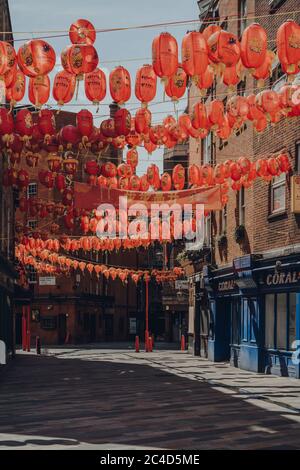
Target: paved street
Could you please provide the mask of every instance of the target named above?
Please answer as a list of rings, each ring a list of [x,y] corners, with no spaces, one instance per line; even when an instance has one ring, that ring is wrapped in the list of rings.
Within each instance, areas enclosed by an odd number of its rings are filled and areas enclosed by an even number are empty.
[[[124,350],[59,348],[47,350],[47,356],[38,356],[21,353],[0,378],[0,449],[63,448],[132,449],[136,448],[183,449],[300,449],[300,420],[299,409],[300,385],[297,380],[260,375],[234,369],[225,364],[213,364],[208,361],[177,351],[158,351],[148,354]]]

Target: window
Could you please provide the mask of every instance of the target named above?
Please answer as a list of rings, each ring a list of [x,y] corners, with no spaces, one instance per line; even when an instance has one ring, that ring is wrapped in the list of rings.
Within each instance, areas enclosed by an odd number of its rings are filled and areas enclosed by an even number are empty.
[[[210,132],[205,139],[202,140],[202,150],[203,160],[203,164],[210,164],[212,160],[212,133]]]
[[[38,221],[36,220],[28,220],[28,223],[27,221],[28,228],[32,229],[30,230],[34,230],[36,229],[38,225]]]
[[[239,299],[234,299],[232,302],[232,335],[231,340],[232,344],[237,345],[241,344],[241,314],[240,303]]]
[[[286,208],[286,175],[287,174],[283,173],[279,176],[274,178],[271,185],[271,212],[272,214],[284,211]]]
[[[41,328],[43,329],[52,330],[57,328],[57,317],[53,316],[48,316],[46,317],[42,317],[41,320]]]
[[[300,142],[297,142],[296,145],[296,150],[295,154],[296,162],[296,170],[299,175],[300,171]]]
[[[221,221],[220,234],[224,233],[225,235],[227,232],[227,206],[226,204],[222,210],[221,215]]]
[[[238,34],[240,37],[245,29],[246,29],[247,25],[247,0],[239,0],[238,7],[239,22],[238,23]]]
[[[209,214],[206,218],[205,216],[204,227],[204,245],[210,247],[211,241],[211,214]]]
[[[37,281],[37,272],[35,268],[33,266],[29,265],[27,269],[28,273],[28,282],[31,284],[35,284]]]
[[[270,12],[273,13],[287,0],[269,0],[269,2]]]
[[[246,210],[245,201],[245,189],[243,186],[240,191],[238,193],[238,207],[239,221],[239,225],[245,225],[245,208]]]
[[[31,183],[29,183],[27,191],[28,197],[35,197],[37,194],[37,183],[35,182]]]
[[[244,80],[240,81],[237,85],[237,94],[241,96],[245,96],[246,94],[246,77]]]
[[[282,293],[278,294],[272,294],[266,295],[265,302],[265,347],[268,349],[293,350],[293,343],[296,337],[296,293]]]

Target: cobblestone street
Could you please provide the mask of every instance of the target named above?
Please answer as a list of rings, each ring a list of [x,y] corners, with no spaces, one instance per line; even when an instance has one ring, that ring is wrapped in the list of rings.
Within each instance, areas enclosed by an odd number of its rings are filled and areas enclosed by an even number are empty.
[[[187,449],[300,449],[299,385],[297,380],[255,374],[231,368],[225,363],[213,364],[208,361],[177,351],[159,351],[147,354],[124,350],[70,349],[47,350],[47,357],[20,353],[0,379],[0,448],[39,448],[56,449],[61,448],[134,449],[138,448]]]

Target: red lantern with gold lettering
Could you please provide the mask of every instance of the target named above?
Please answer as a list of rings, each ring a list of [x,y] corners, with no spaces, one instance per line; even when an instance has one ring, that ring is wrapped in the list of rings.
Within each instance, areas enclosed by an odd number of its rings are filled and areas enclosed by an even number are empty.
[[[24,74],[21,70],[17,70],[15,73],[13,82],[10,86],[6,88],[6,99],[11,102],[11,106],[13,106],[18,102],[22,100],[25,94],[26,88],[26,79]]]
[[[69,29],[69,37],[73,45],[74,44],[94,44],[96,37],[96,32],[94,27],[90,21],[83,19],[78,19],[76,22],[72,23]]]
[[[152,43],[152,62],[154,70],[157,76],[163,79],[164,82],[167,82],[168,78],[175,74],[177,70],[178,66],[178,47],[176,39],[170,34],[166,32],[167,33],[161,33],[159,36],[155,37]]]
[[[266,31],[262,26],[257,23],[253,23],[246,28],[243,32],[241,43],[241,59],[244,66],[250,69],[256,69],[262,66],[265,60],[267,52],[267,35]]]
[[[48,101],[50,94],[50,80],[48,75],[37,75],[39,76],[29,78],[28,96],[31,103],[38,107],[42,106],[44,104]]]
[[[207,43],[202,33],[197,31],[193,31],[186,34],[183,39],[181,48],[182,66],[186,73],[186,74],[190,76],[195,83],[198,83],[198,77],[206,72],[208,64],[208,50]]]
[[[53,48],[50,44],[45,41],[41,39],[34,39],[27,42],[19,48],[18,53],[18,62],[19,66],[23,73],[29,77],[35,77],[39,75],[45,75],[50,73],[53,69],[55,65],[56,60],[56,56],[55,52]]]
[[[73,97],[75,91],[76,83],[76,77],[72,74],[66,71],[67,70],[62,70],[56,74],[54,78],[53,89],[53,96],[57,103],[61,106],[66,103],[70,102]]]
[[[77,127],[79,131],[79,132],[85,141],[86,142],[93,131],[93,116],[92,114],[89,110],[83,109],[78,113],[77,114],[76,119]]]
[[[178,164],[173,168],[172,175],[172,179],[174,187],[176,190],[180,190],[184,189],[185,183],[185,171],[184,167],[180,164]]]
[[[138,69],[136,74],[135,89],[135,94],[137,98],[141,102],[143,106],[147,106],[148,103],[154,99],[156,95],[157,77],[152,66],[152,65],[147,64]]]
[[[21,136],[22,140],[27,140],[32,137],[33,129],[33,122],[32,115],[28,109],[21,109],[17,114],[15,121],[15,129],[17,133]]]
[[[282,24],[279,28],[277,32],[277,38],[276,40],[278,57],[283,68],[284,72],[290,75],[297,74],[300,70],[300,25],[294,21],[290,20]]]
[[[142,134],[148,134],[150,129],[152,116],[151,111],[147,108],[139,108],[136,113],[134,121],[135,125],[135,129],[137,133]]]
[[[106,94],[106,77],[104,72],[101,69],[97,68],[95,70],[85,75],[85,92],[87,99],[93,102],[93,104],[98,105],[105,98]]]
[[[222,30],[216,32],[209,37],[207,42],[208,44],[209,57],[211,61],[217,64],[219,63],[223,64],[227,67],[231,67],[237,64],[239,60],[240,56],[240,45],[237,37],[233,34],[227,31]]]
[[[173,75],[169,77],[168,81],[166,84],[165,88],[165,92],[172,100],[173,101],[177,101],[181,98],[182,98],[185,93],[187,84],[187,77],[186,73],[180,63],[176,71]]]
[[[37,122],[40,132],[44,135],[45,141],[50,140],[51,136],[55,134],[56,132],[56,125],[55,118],[54,114],[52,110],[45,109],[40,111],[40,113],[38,117],[38,122]]]
[[[111,71],[109,78],[110,93],[112,98],[115,102],[119,104],[123,104],[130,99],[131,93],[131,82],[130,75],[127,69],[121,66],[117,66],[114,70]]]
[[[130,133],[131,127],[131,115],[130,113],[127,109],[123,108],[117,111],[114,116],[115,126],[115,131],[117,136],[126,136]]]
[[[94,71],[98,64],[99,60],[97,52],[93,45],[83,44],[78,44],[68,46],[62,51],[61,56],[61,62],[64,69],[68,72],[81,78],[83,74],[89,73]]]
[[[170,191],[172,187],[172,178],[170,174],[166,172],[161,176],[161,187],[162,191]]]

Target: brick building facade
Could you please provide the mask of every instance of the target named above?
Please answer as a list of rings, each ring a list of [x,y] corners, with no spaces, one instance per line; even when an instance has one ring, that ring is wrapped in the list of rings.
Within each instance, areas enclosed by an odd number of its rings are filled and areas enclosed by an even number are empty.
[[[260,179],[255,180],[253,187],[236,192],[230,190],[228,203],[222,212],[212,214],[206,219],[207,242],[209,246],[208,256],[190,267],[190,305],[189,328],[190,346],[196,354],[204,355],[215,361],[228,360],[235,366],[255,371],[300,377],[299,366],[293,362],[294,341],[300,339],[298,324],[300,312],[300,291],[298,262],[300,245],[299,216],[291,212],[291,177],[299,171],[299,118],[284,119],[276,125],[269,125],[265,132],[257,135],[249,120],[225,142],[211,134],[200,142],[190,139],[189,155],[190,163],[206,163],[217,164],[230,158],[234,161],[243,156],[255,161],[261,157],[268,157],[283,151],[289,152],[292,168],[290,175],[274,178],[269,184]],[[256,21],[266,28],[268,35],[268,48],[276,51],[276,33],[280,24],[291,17],[299,23],[300,19],[297,9],[299,2],[289,1],[220,0],[213,2],[199,1],[201,29],[205,27],[203,21],[207,18],[215,18],[221,26],[239,37],[246,26]],[[259,91],[255,80],[248,73],[233,93],[248,95]],[[272,77],[264,84],[278,90],[287,77],[281,72],[280,65],[274,61]],[[209,91],[206,101],[216,98],[226,101],[227,91],[218,79]],[[197,100],[201,99],[199,92],[192,84],[189,94],[189,113]],[[237,239],[236,232],[242,225],[244,235],[242,240]]]

